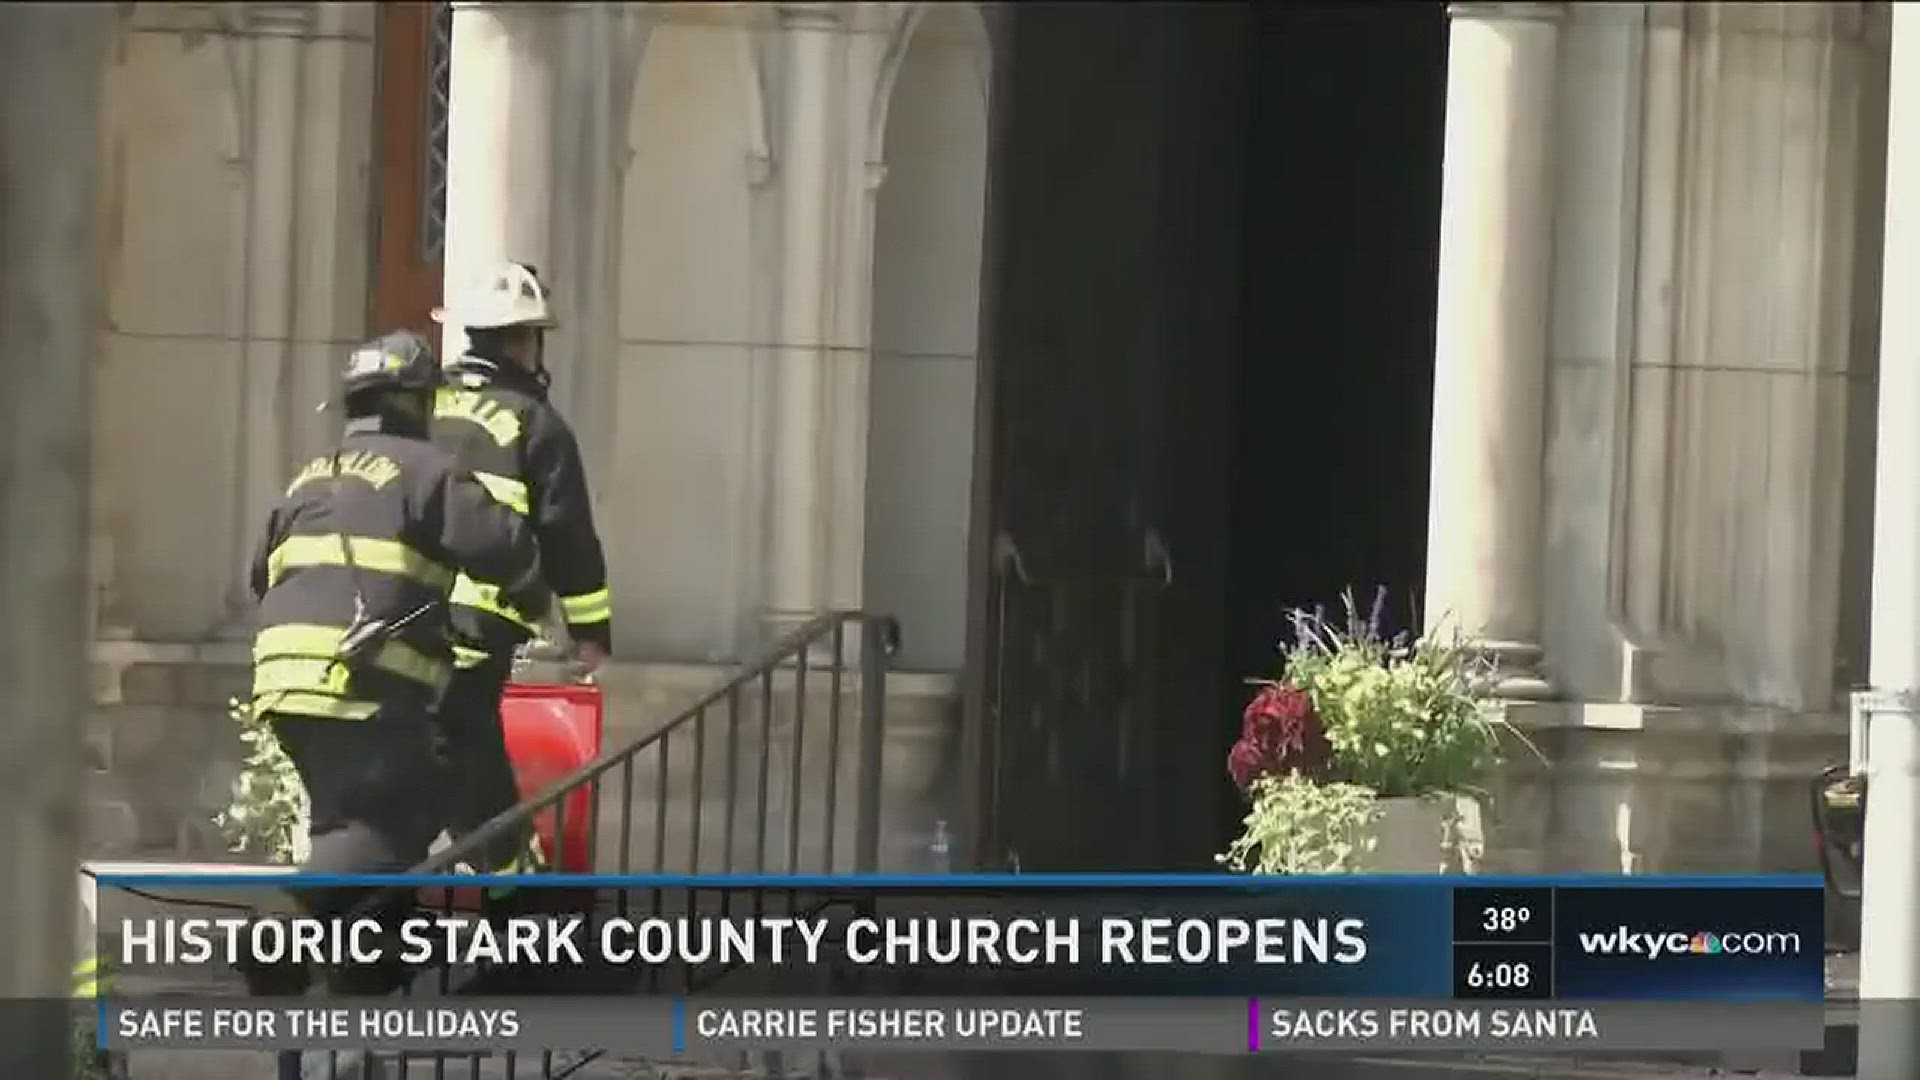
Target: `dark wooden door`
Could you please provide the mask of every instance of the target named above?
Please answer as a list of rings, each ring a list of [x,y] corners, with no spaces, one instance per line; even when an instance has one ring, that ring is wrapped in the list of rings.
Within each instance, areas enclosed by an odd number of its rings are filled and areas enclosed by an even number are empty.
[[[376,37],[376,151],[374,181],[374,260],[368,317],[370,334],[405,328],[432,333],[431,310],[441,302],[445,190],[446,130],[451,4],[400,2],[379,4]]]
[[[1235,76],[1209,50],[1234,55],[1242,9],[1208,23],[1205,6],[1030,4],[999,8],[983,333],[984,353],[972,646],[968,733],[980,864],[1038,870],[1157,866],[1178,859],[1180,787],[1211,749],[1180,744],[1182,714],[1211,707],[1218,688],[1193,668],[1215,661],[1225,508],[1224,415],[1237,284],[1237,241],[1216,208],[1238,206],[1213,188],[1233,187]]]

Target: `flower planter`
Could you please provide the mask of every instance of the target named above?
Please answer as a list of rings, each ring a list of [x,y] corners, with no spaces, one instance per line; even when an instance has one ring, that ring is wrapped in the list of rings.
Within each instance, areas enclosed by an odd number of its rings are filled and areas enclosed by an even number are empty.
[[[1386,636],[1381,627],[1386,595],[1382,589],[1364,618],[1349,592],[1344,598],[1345,621],[1328,620],[1320,610],[1292,612],[1293,641],[1283,645],[1281,671],[1262,686],[1243,711],[1240,736],[1227,755],[1227,773],[1249,801],[1241,832],[1218,861],[1237,870],[1264,873],[1356,873],[1418,875],[1477,872],[1485,851],[1481,806],[1475,797],[1448,793],[1470,790],[1502,760],[1501,735],[1514,733],[1488,692],[1495,674],[1485,650],[1460,635]],[[1426,792],[1414,797],[1379,797],[1382,792]]]
[[[1372,849],[1358,859],[1360,873],[1399,874],[1473,873],[1485,849],[1479,801],[1467,796],[1428,796],[1379,799],[1371,829]]]

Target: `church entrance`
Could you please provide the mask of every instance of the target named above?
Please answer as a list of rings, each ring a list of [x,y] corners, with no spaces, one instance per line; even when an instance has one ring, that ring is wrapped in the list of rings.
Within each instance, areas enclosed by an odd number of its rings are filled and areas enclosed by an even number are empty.
[[[1287,609],[1387,586],[1403,626],[1423,581],[1446,31],[1442,4],[1370,5],[1007,5],[994,10],[995,62],[969,610],[966,746],[975,859],[983,866],[1037,870],[1206,868],[1241,813],[1222,767],[1250,677],[1269,673]]]

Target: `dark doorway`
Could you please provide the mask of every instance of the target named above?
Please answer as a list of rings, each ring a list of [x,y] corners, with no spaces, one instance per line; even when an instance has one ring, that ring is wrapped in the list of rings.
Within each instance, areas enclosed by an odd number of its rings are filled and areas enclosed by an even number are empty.
[[[1234,497],[1228,577],[1228,707],[1222,710],[1221,739],[1233,739],[1246,677],[1271,673],[1288,609],[1338,603],[1344,589],[1366,606],[1377,586],[1388,589],[1390,622],[1410,629],[1424,581],[1446,52],[1445,7],[1440,3],[1404,3],[1268,5],[1256,9],[1250,89],[1242,333],[1235,400]],[[1237,798],[1222,779],[1228,813],[1238,813]]]
[[[976,863],[1037,869],[1202,867],[1222,845],[1237,815],[1222,766],[1248,676],[1268,670],[1283,608],[1384,582],[1404,603],[1422,580],[1445,30],[1441,5],[1098,5],[1026,3],[993,8],[995,82],[983,303],[967,729]]]

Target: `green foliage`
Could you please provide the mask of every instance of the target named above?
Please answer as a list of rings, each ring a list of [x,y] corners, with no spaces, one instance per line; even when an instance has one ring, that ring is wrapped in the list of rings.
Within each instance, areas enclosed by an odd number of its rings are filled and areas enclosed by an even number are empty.
[[[71,1075],[74,1080],[106,1080],[106,1071],[99,1062],[93,1018],[77,1015],[71,1026]]]
[[[1381,798],[1476,792],[1479,779],[1501,759],[1501,732],[1513,732],[1489,700],[1494,668],[1481,652],[1462,638],[1431,635],[1411,641],[1384,639],[1368,630],[1349,594],[1344,598],[1348,616],[1345,629],[1317,616],[1296,616],[1296,643],[1286,652],[1284,679],[1309,693],[1333,754],[1330,779],[1367,788]]]
[[[1504,735],[1527,741],[1505,721],[1492,694],[1497,671],[1485,652],[1457,634],[1388,638],[1381,633],[1384,591],[1364,618],[1349,593],[1344,596],[1344,620],[1336,624],[1318,612],[1293,612],[1294,641],[1286,648],[1279,679],[1263,684],[1305,693],[1313,714],[1301,721],[1306,746],[1323,739],[1324,750],[1308,755],[1310,766],[1283,769],[1270,762],[1275,725],[1283,704],[1255,698],[1228,769],[1245,788],[1250,804],[1241,835],[1217,861],[1238,872],[1293,874],[1350,872],[1363,866],[1374,845],[1383,799],[1483,796],[1479,782],[1501,760]],[[1459,847],[1458,823],[1449,818],[1444,844]],[[1248,783],[1249,763],[1268,772]]]
[[[101,1050],[97,1044],[97,1019],[92,1009],[76,1009],[71,1025],[70,1074],[73,1080],[123,1080],[127,1076],[124,1054]]]
[[[1351,873],[1374,845],[1370,829],[1378,814],[1377,800],[1371,789],[1347,783],[1319,783],[1292,772],[1259,779],[1250,790],[1251,807],[1243,821],[1244,831],[1216,861],[1237,872],[1272,874]]]
[[[232,803],[214,819],[233,853],[250,855],[270,863],[289,864],[298,861],[306,810],[306,793],[294,765],[284,752],[267,721],[255,714],[248,703],[235,699],[229,701],[229,713],[241,728],[241,737],[248,750],[240,774],[234,782]]]

